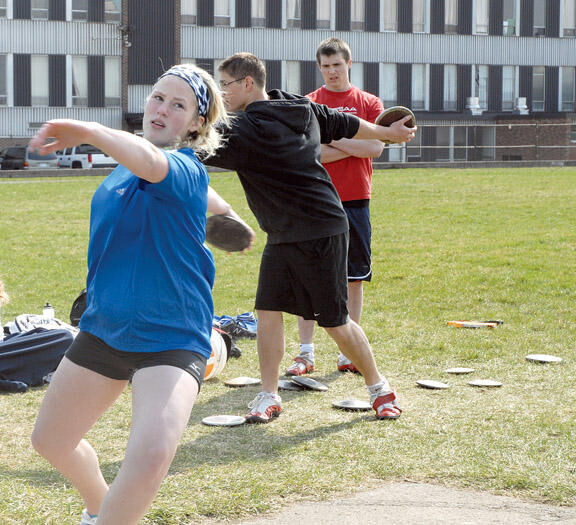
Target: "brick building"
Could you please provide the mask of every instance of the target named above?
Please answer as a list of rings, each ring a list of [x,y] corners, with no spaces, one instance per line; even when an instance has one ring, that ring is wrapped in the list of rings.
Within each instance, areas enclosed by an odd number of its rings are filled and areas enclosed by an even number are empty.
[[[26,142],[42,122],[53,117],[95,120],[116,128],[138,130],[145,97],[158,75],[175,62],[192,61],[215,74],[219,61],[237,51],[252,51],[266,62],[269,77],[268,86],[306,94],[322,84],[313,56],[318,42],[331,35],[348,41],[353,51],[352,82],[382,98],[386,106],[403,104],[416,111],[421,131],[409,147],[387,147],[382,160],[398,161],[551,160],[575,158],[576,134],[576,0],[0,0],[0,146]]]

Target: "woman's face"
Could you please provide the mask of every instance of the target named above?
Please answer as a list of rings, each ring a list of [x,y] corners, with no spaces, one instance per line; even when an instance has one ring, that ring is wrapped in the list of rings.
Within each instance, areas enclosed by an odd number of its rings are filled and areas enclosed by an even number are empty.
[[[204,117],[197,116],[197,102],[196,97],[192,89],[185,80],[173,75],[167,75],[157,82],[146,104],[143,119],[143,133],[145,138],[158,147],[172,146],[181,139],[185,138],[189,133],[198,130],[204,121]]]

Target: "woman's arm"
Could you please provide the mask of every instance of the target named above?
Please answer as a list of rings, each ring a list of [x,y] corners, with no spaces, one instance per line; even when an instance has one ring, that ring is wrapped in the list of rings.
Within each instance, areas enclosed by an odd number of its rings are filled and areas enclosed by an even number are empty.
[[[167,176],[169,168],[168,160],[162,150],[155,146],[146,139],[124,131],[112,129],[95,122],[87,122],[64,119],[47,121],[30,142],[30,148],[38,150],[40,154],[45,154],[77,145],[87,143],[96,146],[123,166],[139,177],[153,183],[160,182]]]

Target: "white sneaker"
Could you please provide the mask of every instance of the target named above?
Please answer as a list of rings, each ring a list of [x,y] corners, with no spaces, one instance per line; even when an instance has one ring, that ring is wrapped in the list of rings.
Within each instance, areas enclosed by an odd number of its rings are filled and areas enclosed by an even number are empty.
[[[260,392],[253,401],[248,404],[248,408],[251,409],[245,417],[246,419],[246,423],[266,423],[279,416],[282,410],[281,399],[277,394],[266,392]]]
[[[96,525],[97,523],[97,516],[91,517],[89,513],[88,514],[87,509],[84,509],[81,516],[82,520],[80,524],[81,525]]]

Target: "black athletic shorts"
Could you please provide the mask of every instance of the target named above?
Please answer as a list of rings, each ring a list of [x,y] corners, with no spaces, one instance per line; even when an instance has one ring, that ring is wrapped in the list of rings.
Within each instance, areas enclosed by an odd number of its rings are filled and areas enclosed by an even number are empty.
[[[162,365],[174,366],[187,372],[195,378],[200,388],[204,378],[207,358],[195,352],[187,350],[169,350],[158,352],[133,352],[121,351],[111,347],[99,338],[87,332],[80,331],[64,355],[76,364],[112,379],[123,380],[130,380],[135,372],[139,369]]]
[[[348,236],[347,232],[338,235],[295,243],[267,244],[262,255],[256,299],[256,310],[280,311],[301,316],[305,319],[317,321],[318,325],[325,327],[336,327],[346,324],[349,320],[347,305],[348,294],[346,265],[347,257]]]
[[[348,217],[349,227],[348,266],[348,282],[365,281],[370,281],[372,277],[371,258],[371,230],[369,200],[364,200],[360,201],[354,201],[342,202]]]

